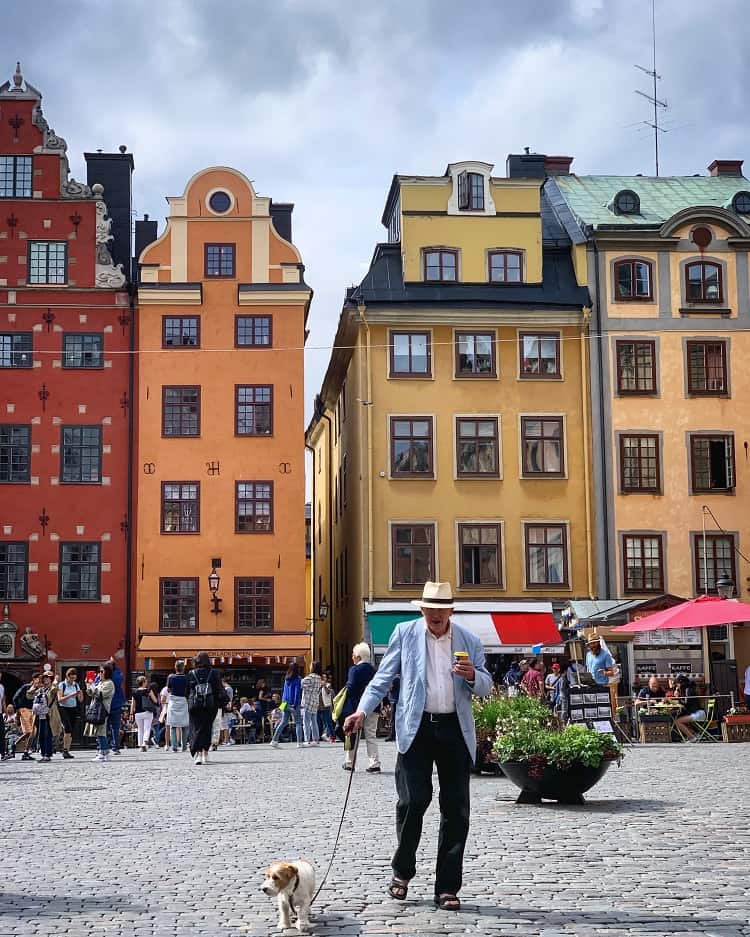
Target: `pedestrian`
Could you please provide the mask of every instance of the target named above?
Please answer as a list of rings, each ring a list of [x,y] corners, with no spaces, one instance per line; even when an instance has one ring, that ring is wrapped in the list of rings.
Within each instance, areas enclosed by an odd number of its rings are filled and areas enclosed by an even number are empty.
[[[545,693],[550,704],[554,706],[554,701],[557,694],[557,686],[561,673],[561,668],[559,662],[555,661],[551,666],[550,672],[547,675],[544,680]]]
[[[360,643],[354,646],[352,653],[352,665],[349,670],[346,685],[347,693],[341,716],[345,718],[358,710],[363,693],[375,674],[375,669],[370,660],[370,647],[365,643]],[[381,769],[376,739],[377,735],[378,713],[381,696],[376,705],[363,722],[363,732],[368,758],[367,773],[379,773]],[[354,753],[352,748],[347,746],[345,752],[344,770],[353,770]]]
[[[450,583],[425,582],[422,599],[414,602],[421,610],[422,618],[397,624],[379,669],[362,696],[357,710],[344,723],[348,734],[360,730],[397,675],[402,678],[396,728],[398,754],[396,768],[398,844],[392,860],[393,876],[387,889],[393,899],[405,900],[410,882],[416,873],[416,854],[422,830],[423,816],[431,801],[433,764],[437,769],[440,786],[440,827],[434,893],[437,907],[447,910],[460,910],[458,894],[462,884],[463,857],[470,819],[470,770],[477,751],[471,695],[487,696],[492,690],[492,678],[487,671],[481,642],[475,635],[451,620],[453,601]]]
[[[87,684],[87,693],[91,698],[100,698],[107,717],[101,725],[87,727],[87,734],[96,735],[98,751],[93,760],[102,763],[108,762],[112,733],[109,718],[113,699],[115,695],[115,684],[113,680],[114,669],[111,659],[103,664],[99,671],[96,682]],[[118,733],[121,713],[118,713]]]
[[[284,683],[281,702],[278,708],[282,711],[282,718],[273,735],[270,745],[278,749],[281,737],[291,717],[293,716],[297,743],[297,747],[302,747],[303,741],[303,735],[301,715],[301,680],[299,674],[299,667],[296,663],[291,665],[287,671]]]
[[[22,753],[21,761],[35,761],[31,754],[35,724],[29,696],[29,692],[35,684],[39,684],[39,678],[35,676],[30,682],[22,685],[16,692],[13,698],[13,703],[18,719],[20,730],[20,735],[16,743],[15,751]]]
[[[513,660],[503,679],[503,682],[506,688],[508,697],[514,697],[518,695],[520,683],[524,674],[521,665],[518,661]],[[524,661],[523,663],[528,663]]]
[[[336,739],[335,734],[335,730],[331,713],[333,701],[334,693],[330,674],[327,672],[322,675],[321,679],[320,704],[318,714],[319,727],[321,736],[327,737],[330,743],[335,743]]]
[[[15,708],[12,704],[8,704],[5,709],[5,713],[3,718],[4,724],[6,748],[6,760],[14,758],[17,743],[21,735],[20,725]]]
[[[745,705],[750,708],[750,666],[749,664],[744,673],[744,683],[743,690],[745,701]]]
[[[396,715],[399,697],[400,687],[400,678],[396,677],[390,687],[388,693],[388,698],[390,706],[390,718],[389,733],[387,737],[387,741],[391,742],[395,741]]]
[[[178,660],[175,664],[175,672],[168,677],[166,685],[167,693],[167,704],[166,723],[169,728],[169,735],[165,743],[165,749],[175,751],[186,751],[188,743],[187,732],[189,724],[189,718],[186,694],[187,684],[187,678],[185,674],[185,660]]]
[[[108,662],[112,670],[112,679],[114,690],[108,722],[110,737],[111,752],[115,755],[120,755],[121,721],[123,709],[127,702],[124,691],[124,676],[113,655]]]
[[[64,680],[58,685],[57,696],[59,712],[63,729],[63,746],[62,755],[64,759],[70,759],[74,757],[70,752],[73,734],[79,715],[79,705],[83,700],[83,692],[77,681],[78,677],[76,668],[69,668],[66,672]]]
[[[6,745],[5,712],[6,714],[5,688],[2,682],[2,675],[0,672],[0,760],[6,760],[8,755]]]
[[[233,744],[231,733],[234,724],[233,707],[234,689],[229,683],[226,675],[222,675],[222,686],[227,700],[226,704],[222,707],[221,714],[220,743],[226,745]]]
[[[701,699],[698,695],[694,685],[686,675],[678,675],[677,684],[678,689],[677,697],[682,703],[682,707],[678,716],[675,720],[675,727],[682,739],[691,742],[700,742],[700,737],[692,727],[691,723],[698,721],[704,721],[706,717],[706,712],[701,703]]]
[[[302,693],[301,698],[302,719],[305,744],[309,746],[319,746],[319,740],[320,736],[317,716],[320,703],[320,696],[322,685],[322,669],[320,661],[313,661],[310,673],[302,679],[301,684]]]
[[[519,688],[521,694],[540,701],[545,699],[545,688],[543,675],[544,665],[541,659],[532,658],[528,660],[529,666],[521,681]]]
[[[613,657],[598,632],[594,631],[587,640],[588,649],[585,662],[587,671],[591,673],[596,684],[609,687],[611,710],[614,717],[617,707],[617,686],[619,671]]]
[[[188,673],[186,686],[190,727],[190,750],[195,765],[207,765],[213,723],[226,698],[219,673],[211,665],[209,655],[204,651],[197,654],[193,660],[193,669]]]
[[[41,762],[50,762],[53,752],[53,734],[51,726],[51,712],[57,693],[57,688],[53,681],[52,672],[46,671],[39,675],[39,682],[36,687],[29,691],[29,697],[32,702],[32,712],[35,718]]]
[[[143,674],[137,678],[136,687],[132,693],[130,715],[135,722],[137,730],[137,746],[145,753],[150,739],[153,720],[158,710],[158,698],[151,687],[147,685],[147,678]]]

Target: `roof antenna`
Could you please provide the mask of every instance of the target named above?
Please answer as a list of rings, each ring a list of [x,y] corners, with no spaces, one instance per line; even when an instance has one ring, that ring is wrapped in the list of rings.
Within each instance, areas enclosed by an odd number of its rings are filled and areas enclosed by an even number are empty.
[[[653,121],[643,121],[642,123],[654,130],[655,168],[655,176],[659,177],[659,133],[669,131],[659,126],[659,107],[667,109],[668,103],[657,98],[657,82],[662,79],[656,70],[656,39],[655,16],[655,0],[652,0],[652,49],[653,53],[651,70],[639,65],[634,66],[653,79],[653,95],[636,89],[635,93],[647,99],[653,106]]]

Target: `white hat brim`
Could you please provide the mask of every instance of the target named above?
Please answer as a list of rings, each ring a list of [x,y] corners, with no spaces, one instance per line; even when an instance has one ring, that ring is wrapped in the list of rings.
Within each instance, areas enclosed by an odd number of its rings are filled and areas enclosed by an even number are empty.
[[[452,610],[454,606],[453,600],[449,603],[441,602],[443,603],[433,602],[427,600],[415,599],[411,600],[411,604],[417,607],[422,608],[451,609]]]

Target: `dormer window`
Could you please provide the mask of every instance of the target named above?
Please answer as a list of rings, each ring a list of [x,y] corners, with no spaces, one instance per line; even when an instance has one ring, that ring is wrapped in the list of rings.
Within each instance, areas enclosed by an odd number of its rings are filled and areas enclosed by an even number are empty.
[[[608,206],[609,210],[619,215],[634,215],[640,213],[640,203],[638,195],[632,190],[625,189],[618,192]]]
[[[430,282],[457,282],[457,250],[428,249],[424,251],[424,280]]]
[[[746,191],[740,191],[735,194],[732,200],[732,207],[736,213],[745,215],[746,214],[750,214],[750,192]]]
[[[491,283],[520,283],[522,279],[522,251],[491,251],[488,256],[489,262],[489,278]]]
[[[484,178],[482,174],[474,172],[463,171],[458,176],[459,195],[458,200],[458,206],[460,210],[479,211],[485,211],[484,184]]]

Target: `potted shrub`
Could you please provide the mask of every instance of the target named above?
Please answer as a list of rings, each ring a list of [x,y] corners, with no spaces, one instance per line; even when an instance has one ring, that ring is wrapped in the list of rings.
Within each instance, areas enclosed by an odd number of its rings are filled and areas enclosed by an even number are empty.
[[[556,724],[554,717],[548,707],[525,696],[520,696],[511,698],[503,695],[494,694],[489,697],[473,700],[473,707],[477,739],[477,751],[474,771],[480,773],[484,771],[496,774],[502,774],[494,748],[498,734],[520,720],[530,721],[537,726]]]
[[[750,741],[750,711],[747,706],[741,705],[735,705],[724,717],[722,725],[722,734],[724,741],[731,742]]]
[[[494,748],[504,774],[522,790],[516,803],[540,803],[544,798],[567,804],[584,804],[583,794],[599,781],[613,761],[619,762],[622,757],[622,747],[612,735],[599,732],[581,725],[570,725],[563,729],[536,725],[532,721],[519,719],[497,736]]]

